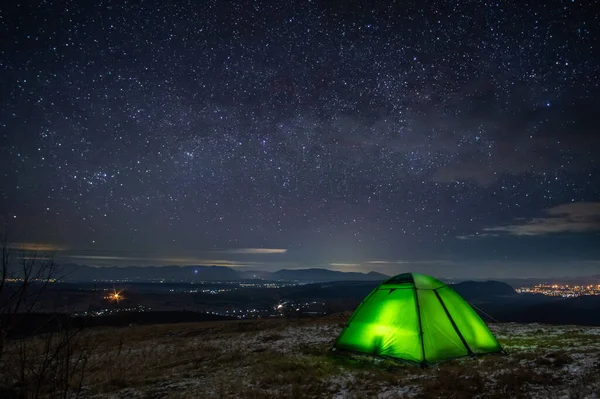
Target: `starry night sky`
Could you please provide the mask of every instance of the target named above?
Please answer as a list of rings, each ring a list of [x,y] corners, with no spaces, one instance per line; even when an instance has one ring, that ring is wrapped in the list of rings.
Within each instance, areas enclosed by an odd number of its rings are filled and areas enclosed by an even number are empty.
[[[15,249],[55,250],[62,261],[91,265],[212,264],[267,270],[313,267],[392,273],[418,271],[443,276],[535,276],[600,273],[600,22],[598,1],[497,2],[379,1],[374,9],[364,1],[310,1],[289,2],[161,1],[82,1],[4,2],[0,11],[1,108],[0,113],[0,215]]]

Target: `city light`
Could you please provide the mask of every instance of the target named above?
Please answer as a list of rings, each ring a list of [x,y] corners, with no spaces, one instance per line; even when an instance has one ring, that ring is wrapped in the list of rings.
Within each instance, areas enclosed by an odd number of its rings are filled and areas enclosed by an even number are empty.
[[[125,299],[123,295],[122,294],[123,290],[119,291],[116,291],[116,289],[114,289],[112,294],[111,292],[105,299],[117,301],[115,302],[119,303],[120,300]]]
[[[600,295],[600,285],[580,285],[558,284],[539,284],[533,287],[524,287],[515,289],[519,293],[524,293],[541,294],[549,296],[562,297],[566,297],[566,298],[590,295]]]

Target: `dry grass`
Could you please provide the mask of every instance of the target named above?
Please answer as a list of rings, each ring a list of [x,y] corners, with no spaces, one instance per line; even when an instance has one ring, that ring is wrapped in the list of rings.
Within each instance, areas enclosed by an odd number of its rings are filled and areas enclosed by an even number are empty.
[[[494,355],[449,362],[424,370],[397,362],[364,356],[334,354],[329,351],[341,328],[340,316],[292,321],[276,320],[237,322],[219,322],[98,329],[87,331],[87,338],[92,344],[85,378],[83,396],[93,398],[316,398],[324,397],[349,398],[381,397],[386,398],[415,397],[423,398],[522,397],[592,397],[600,393],[600,334],[595,329],[592,334],[586,329],[557,331],[551,327],[544,327],[545,336],[537,331],[535,326],[516,329],[512,326],[493,327],[510,353],[506,356]]]

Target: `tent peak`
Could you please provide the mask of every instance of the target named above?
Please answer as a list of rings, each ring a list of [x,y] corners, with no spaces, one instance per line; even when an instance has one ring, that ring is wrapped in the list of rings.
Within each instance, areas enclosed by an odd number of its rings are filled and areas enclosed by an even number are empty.
[[[430,276],[424,274],[418,273],[411,273],[403,273],[395,276],[385,281],[384,281],[382,285],[400,285],[407,284],[413,286],[418,289],[437,289],[446,286],[444,283]]]

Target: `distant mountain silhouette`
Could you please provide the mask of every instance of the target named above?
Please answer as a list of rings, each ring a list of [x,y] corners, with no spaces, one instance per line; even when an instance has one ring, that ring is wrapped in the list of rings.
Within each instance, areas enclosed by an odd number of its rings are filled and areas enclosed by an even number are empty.
[[[162,280],[169,281],[234,281],[240,279],[239,272],[231,268],[220,266],[148,266],[142,267],[138,266],[118,267],[94,267],[82,265],[70,264],[60,265],[61,275],[66,281],[99,281],[122,280],[138,281],[142,282],[155,281],[157,282]]]
[[[66,281],[91,282],[118,280],[127,280],[141,285],[137,288],[141,293],[144,283],[164,281],[165,290],[169,283],[201,281],[234,281],[262,279],[266,281],[299,281],[307,284],[284,287],[275,290],[268,288],[253,288],[251,293],[255,301],[261,296],[267,305],[276,300],[312,301],[317,300],[327,301],[330,311],[351,311],[377,286],[389,276],[373,272],[369,273],[343,272],[321,269],[281,270],[274,272],[252,271],[241,271],[222,266],[106,267],[101,268],[70,264],[61,266],[61,274]],[[525,323],[532,322],[559,324],[600,325],[600,296],[572,298],[559,298],[536,294],[519,294],[508,284],[496,281],[466,281],[449,285],[474,307],[486,321],[515,322]],[[242,303],[247,300],[248,291],[234,291],[222,297],[233,303]]]
[[[364,273],[335,271],[326,269],[309,269],[289,270],[283,269],[276,272],[254,271],[240,271],[224,266],[156,266],[100,267],[72,264],[60,264],[61,278],[67,281],[100,281],[125,280],[143,282],[158,282],[163,280],[167,282],[194,281],[235,281],[259,279],[273,281],[311,281],[316,282],[345,281],[380,281],[389,277],[376,272]]]
[[[352,272],[340,272],[327,269],[313,268],[308,269],[302,269],[292,270],[282,269],[272,274],[273,280],[296,281],[319,281],[323,282],[342,281],[381,281],[390,277],[383,274],[375,272],[364,273]]]

